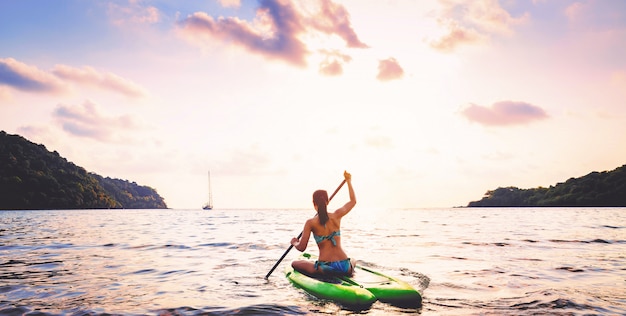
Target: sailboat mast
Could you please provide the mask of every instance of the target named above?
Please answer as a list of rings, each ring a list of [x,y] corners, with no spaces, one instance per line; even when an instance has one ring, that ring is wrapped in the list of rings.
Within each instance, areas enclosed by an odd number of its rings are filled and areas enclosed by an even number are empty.
[[[212,209],[213,205],[212,198],[211,185],[210,170],[208,173],[209,189],[209,205]]]
[[[206,210],[210,210],[213,208],[212,195],[211,188],[210,171],[208,171],[208,191],[209,195],[208,200],[206,204],[204,204],[202,208]]]

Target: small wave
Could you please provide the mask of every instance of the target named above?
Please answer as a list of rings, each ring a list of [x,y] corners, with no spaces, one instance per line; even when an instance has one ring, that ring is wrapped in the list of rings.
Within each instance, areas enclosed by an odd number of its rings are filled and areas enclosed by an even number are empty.
[[[199,309],[186,306],[174,308],[168,308],[148,311],[144,314],[168,315],[172,316],[193,315],[204,315],[209,316],[214,315],[218,316],[225,315],[257,315],[261,314],[266,315],[305,315],[310,313],[297,306],[290,306],[263,304],[255,305],[234,308],[229,308],[218,306],[206,307]],[[25,306],[16,306],[0,307],[0,315],[33,315],[50,316],[63,315],[66,313],[57,313],[45,312]],[[101,309],[86,309],[82,310],[76,309],[71,309],[71,315],[90,315],[94,316],[105,315],[113,315]]]
[[[265,304],[257,304],[259,305],[254,305],[235,308],[213,307],[207,307],[200,309],[196,309],[189,307],[183,307],[157,310],[153,312],[159,315],[173,315],[171,316],[187,315],[257,315],[261,314],[266,315],[305,315],[309,313],[296,306],[289,306]]]
[[[2,263],[0,263],[0,266],[5,266],[7,267],[19,265],[25,265],[26,263],[25,261],[19,260],[10,259],[9,261]]]
[[[8,308],[4,308],[0,309],[0,314],[3,315],[25,315],[28,313],[32,312],[32,309],[31,309],[24,307],[6,307]],[[39,313],[37,314],[42,315],[51,315],[53,314]]]
[[[197,271],[187,270],[170,270],[172,271],[168,271],[162,272],[161,271],[160,276],[164,277],[168,277],[174,275],[182,275],[194,273]]]
[[[396,234],[394,235],[387,235],[386,238],[407,238],[420,237],[420,235],[418,234]]]
[[[595,307],[585,304],[580,304],[568,299],[559,298],[554,300],[545,302],[540,300],[534,300],[530,302],[517,304],[510,306],[515,309],[524,310],[551,310],[557,312],[556,310],[560,309],[564,309],[568,310],[571,309],[580,311],[585,310],[595,310]]]
[[[215,243],[201,244],[197,246],[202,247],[216,247],[220,248],[221,247],[229,249],[238,250],[268,250],[273,248],[265,244],[251,243],[234,243],[224,242],[222,243]],[[285,247],[282,244],[280,248]]]
[[[194,248],[186,245],[170,244],[161,245],[147,244],[143,244],[145,245],[141,245],[133,246],[125,245],[122,247],[123,249],[136,250],[141,250],[143,249],[147,250],[168,249],[180,249],[184,250],[188,249],[192,249]],[[101,247],[115,247],[120,246],[117,244],[106,244]]]
[[[595,239],[591,241],[588,242],[591,243],[602,243],[611,244],[612,242],[606,240],[600,239]]]
[[[192,249],[192,247],[184,245],[166,244],[167,245],[156,246],[153,248],[151,249]]]
[[[549,240],[550,242],[559,243],[581,243],[586,244],[595,243],[610,244],[614,244],[612,243],[617,242],[619,243],[621,241],[612,241],[596,238],[598,239],[588,240],[569,240],[553,239]]]
[[[613,229],[621,229],[626,228],[625,226],[618,226],[606,225],[602,225],[601,227]]]
[[[138,270],[131,273],[129,274],[139,275],[144,274],[148,274],[156,272],[156,270],[154,269],[140,269],[142,270]]]
[[[43,269],[56,267],[63,264],[63,261],[59,260],[32,261],[27,261],[10,259],[10,260],[6,262],[0,263],[0,267],[18,267],[22,266],[26,267],[29,266],[33,266],[34,268]]]
[[[571,272],[584,272],[584,270],[579,268],[572,267],[566,266],[562,267],[555,268],[558,270],[563,270]]]
[[[534,258],[516,258],[514,260],[527,261],[531,261],[540,262],[545,260]]]
[[[463,242],[461,243],[465,245],[478,246],[489,246],[494,245],[499,247],[510,246],[510,244],[505,242],[496,242],[492,243],[480,242]]]
[[[233,245],[232,243],[224,242],[220,242],[218,243],[213,243],[201,244],[198,246],[203,247],[229,247]]]
[[[408,276],[414,278],[415,281],[411,281],[410,283],[414,285],[417,289],[418,290],[423,292],[429,285],[431,280],[430,279],[427,275],[420,273],[421,272],[412,271],[406,268],[400,268],[401,276]]]
[[[78,247],[71,243],[51,243],[53,244],[46,245],[41,248],[54,249],[56,250],[61,249],[67,249],[74,248],[74,249],[78,248]]]
[[[9,292],[17,290],[23,286],[7,285],[5,286],[0,286],[0,294]]]
[[[129,246],[127,245],[123,247],[124,249],[135,250],[146,249],[154,247],[154,245],[147,245]]]

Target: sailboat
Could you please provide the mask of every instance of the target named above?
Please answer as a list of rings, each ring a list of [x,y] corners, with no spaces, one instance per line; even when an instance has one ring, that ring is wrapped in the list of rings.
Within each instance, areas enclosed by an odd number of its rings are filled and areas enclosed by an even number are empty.
[[[213,207],[212,196],[211,187],[210,174],[210,170],[208,173],[208,184],[209,184],[208,188],[209,196],[208,201],[202,208],[205,210],[211,210]]]

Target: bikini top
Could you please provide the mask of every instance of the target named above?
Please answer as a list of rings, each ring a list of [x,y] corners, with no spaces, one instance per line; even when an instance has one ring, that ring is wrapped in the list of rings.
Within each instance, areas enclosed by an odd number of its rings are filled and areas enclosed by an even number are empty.
[[[328,235],[320,236],[313,234],[313,236],[316,242],[316,243],[320,244],[319,243],[325,240],[329,240],[332,242],[333,246],[337,246],[336,241],[334,237],[339,236],[340,236],[340,232],[341,231],[337,230]]]

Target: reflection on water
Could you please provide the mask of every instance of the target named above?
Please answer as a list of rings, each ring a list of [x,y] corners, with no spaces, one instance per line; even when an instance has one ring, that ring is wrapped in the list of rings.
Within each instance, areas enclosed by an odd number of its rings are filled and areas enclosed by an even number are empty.
[[[287,248],[290,238],[297,235],[311,210],[87,210],[83,211],[0,211],[0,314],[22,314],[35,311],[51,314],[94,314],[109,313],[132,314],[315,314],[351,313],[334,303],[315,299],[289,284],[281,270],[298,255],[294,249],[266,282],[263,277]],[[436,315],[497,314],[626,314],[626,209],[449,209],[427,210],[357,210],[342,221],[342,241],[350,256],[367,265],[407,281],[424,293],[423,307],[419,309],[403,309],[376,302],[365,314],[396,314],[415,313]],[[312,242],[309,251],[316,248]]]

